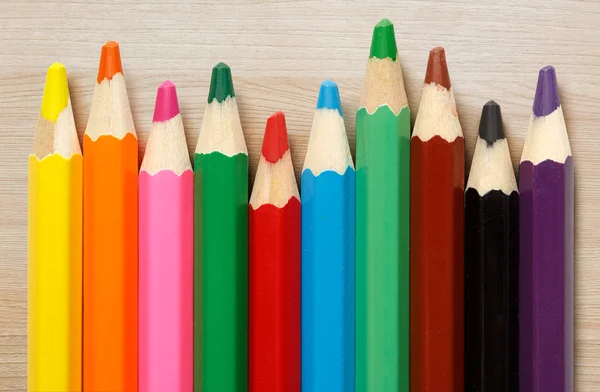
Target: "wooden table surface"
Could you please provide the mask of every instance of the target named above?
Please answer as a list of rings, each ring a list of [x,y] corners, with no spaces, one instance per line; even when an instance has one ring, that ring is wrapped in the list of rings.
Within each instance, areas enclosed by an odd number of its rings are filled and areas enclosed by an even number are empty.
[[[251,174],[255,173],[266,117],[278,109],[286,113],[294,162],[299,176],[308,139],[319,83],[328,76],[339,83],[347,129],[354,152],[354,118],[369,50],[372,27],[384,16],[393,20],[413,119],[417,110],[429,49],[440,44],[445,47],[470,163],[481,107],[490,98],[501,104],[513,160],[518,163],[533,100],[538,68],[551,63],[557,68],[561,96],[575,162],[576,184],[576,312],[576,391],[597,391],[600,384],[600,207],[600,118],[597,111],[600,94],[600,3],[596,1],[430,1],[379,1],[371,7],[360,1],[232,1],[153,0],[144,2],[92,1],[0,1],[0,391],[24,391],[26,381],[27,236],[27,160],[39,111],[46,69],[55,60],[67,66],[76,123],[81,137],[85,128],[95,81],[101,45],[108,40],[120,41],[126,81],[140,143],[141,156],[151,123],[156,87],[167,78],[177,84],[190,152],[194,149],[206,101],[211,68],[218,61],[226,61],[232,68],[242,122],[250,154]]]

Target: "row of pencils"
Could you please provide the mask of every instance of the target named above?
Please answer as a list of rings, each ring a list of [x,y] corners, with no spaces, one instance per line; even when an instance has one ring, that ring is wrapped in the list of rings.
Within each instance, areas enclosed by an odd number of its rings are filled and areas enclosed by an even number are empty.
[[[418,114],[411,135],[410,116],[392,23],[385,19],[375,26],[356,126],[356,168],[348,144],[338,86],[328,79],[321,84],[301,179],[301,197],[295,179],[283,112],[268,117],[253,189],[248,200],[248,153],[242,130],[230,68],[222,62],[213,68],[208,99],[192,163],[189,156],[175,86],[167,80],[158,89],[152,126],[139,173],[137,139],[126,90],[118,44],[110,42],[103,46],[95,91],[81,152],[71,107],[65,67],[57,63],[49,68],[29,166],[28,391],[276,392],[446,392],[473,391],[572,392],[573,381],[573,164],[553,67],[541,68],[521,160],[519,187],[514,174],[499,106],[491,100],[483,108],[473,160],[465,191],[464,142],[443,48],[435,48],[430,52]]]

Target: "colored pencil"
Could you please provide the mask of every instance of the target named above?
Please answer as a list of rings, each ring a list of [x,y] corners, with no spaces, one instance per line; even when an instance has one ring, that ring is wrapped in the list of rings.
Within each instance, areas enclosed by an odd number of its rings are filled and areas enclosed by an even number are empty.
[[[135,392],[138,387],[138,149],[135,129],[129,105],[122,69],[119,47],[116,42],[110,42],[103,46],[96,85],[88,122],[84,137],[84,262],[83,283],[84,287],[83,348],[83,385],[85,391],[120,391]]]
[[[458,392],[464,389],[464,296],[464,141],[447,67],[444,49],[438,46],[430,51],[424,85],[411,141],[411,387],[411,391],[435,391]]]
[[[518,191],[508,146],[504,133],[500,106],[492,100],[483,106],[478,135],[465,196],[465,383],[467,392],[507,392],[518,391],[518,201]]]
[[[574,241],[574,176],[573,161],[558,91],[555,70],[551,65],[540,69],[531,118],[521,157],[519,186],[520,194],[520,281],[519,285],[520,375],[520,390],[530,392],[573,392],[573,371],[573,313],[574,277],[573,273]]]
[[[239,117],[230,68],[225,63],[219,63],[213,68],[208,100],[194,157],[195,207],[195,322],[194,343],[195,389],[202,391],[238,392],[247,390],[247,331],[248,271],[248,154]]]
[[[327,79],[321,85],[301,179],[302,191],[302,392],[328,391],[333,392],[354,392],[354,361],[355,263],[355,172],[342,114],[338,85]]]
[[[81,391],[81,381],[82,249],[82,156],[72,111],[65,67],[59,63],[55,63],[48,69],[39,118],[35,134],[33,148],[29,158],[28,272],[28,391]]]
[[[284,114],[278,111],[268,119],[249,208],[249,392],[300,392],[300,300],[301,212],[300,201],[289,148]]]
[[[139,175],[139,387],[141,391],[156,392],[168,391],[177,392],[192,392],[193,388],[193,175],[175,85],[167,80],[158,88],[153,121]]]
[[[409,233],[410,159],[410,114],[397,49],[393,24],[384,18],[374,28],[371,47],[360,104],[356,116],[356,338],[356,392],[409,391]]]

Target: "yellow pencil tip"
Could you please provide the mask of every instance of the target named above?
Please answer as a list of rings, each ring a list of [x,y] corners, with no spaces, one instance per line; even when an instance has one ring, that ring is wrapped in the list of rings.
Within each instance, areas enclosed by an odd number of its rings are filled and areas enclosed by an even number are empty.
[[[41,108],[41,115],[47,120],[55,122],[59,114],[67,107],[69,98],[69,93],[66,72],[66,68],[60,63],[56,62],[48,68]]]

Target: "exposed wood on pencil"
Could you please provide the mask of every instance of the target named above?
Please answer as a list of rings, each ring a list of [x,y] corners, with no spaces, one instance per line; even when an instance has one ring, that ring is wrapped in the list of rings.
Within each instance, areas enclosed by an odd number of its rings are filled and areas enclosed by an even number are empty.
[[[70,100],[68,85],[66,79],[66,69],[61,63],[54,63],[48,70],[48,74],[41,107],[41,111],[35,131],[32,153],[40,160],[49,155],[58,154],[66,158],[70,158],[74,154],[82,154],[77,136]]]
[[[191,165],[187,149],[187,145],[185,135],[183,132],[183,123],[179,109],[175,85],[171,81],[167,81],[160,85],[158,90],[152,126],[146,146],[145,153],[140,170],[152,175],[156,174],[160,171],[165,170],[181,175],[185,171],[191,169]]]
[[[101,135],[110,135],[118,139],[123,139],[128,134],[137,137],[130,108],[121,61],[119,45],[111,41],[103,46],[98,75],[97,83],[94,90],[94,95],[85,134],[92,141],[96,141]]]
[[[403,108],[408,106],[408,101],[406,95],[401,67],[398,55],[393,24],[387,19],[383,19],[374,27],[371,45],[371,51],[367,65],[359,107],[365,107],[369,113],[374,113],[381,104],[386,104],[397,116]]]

